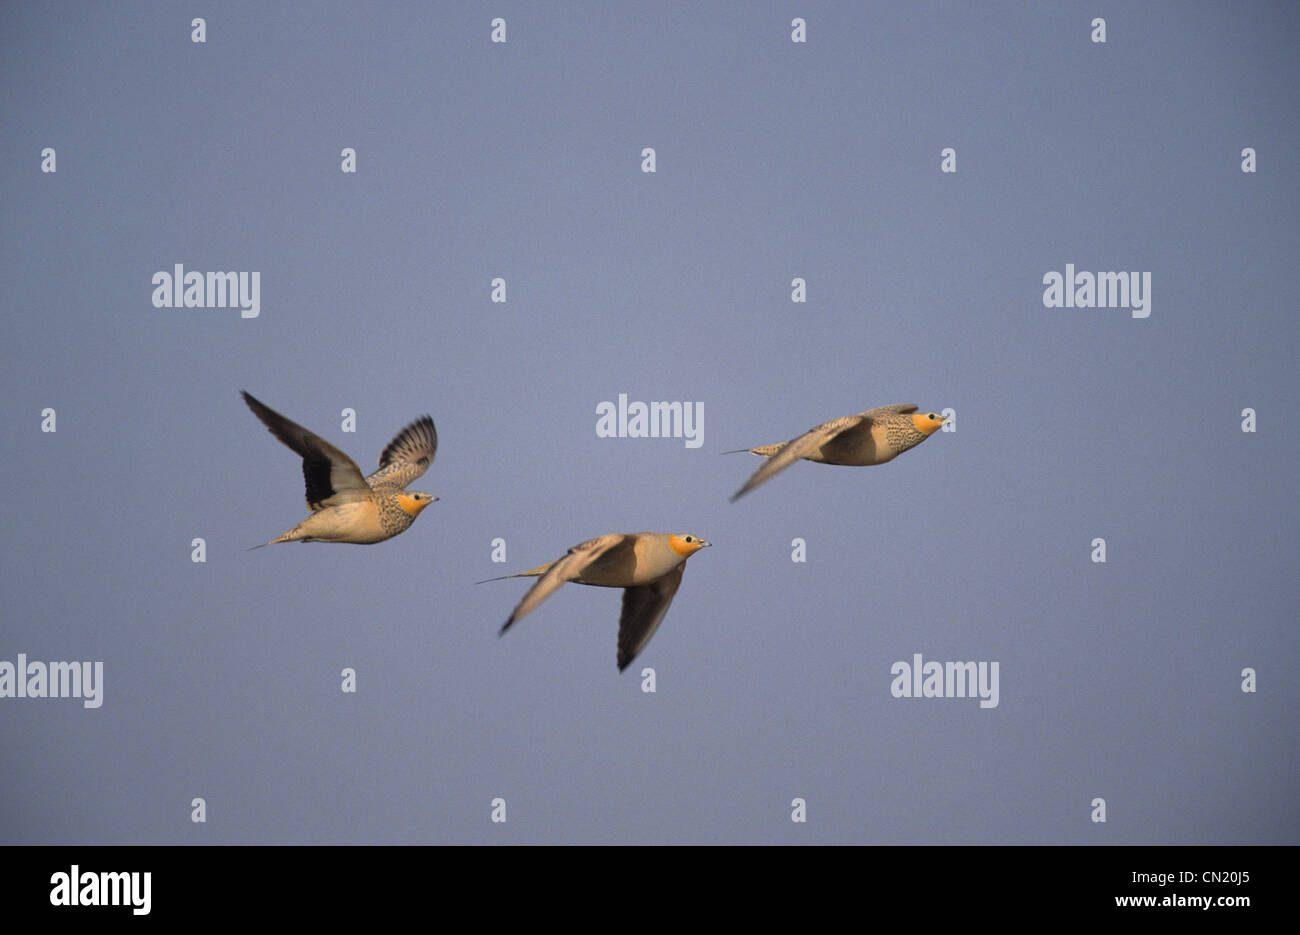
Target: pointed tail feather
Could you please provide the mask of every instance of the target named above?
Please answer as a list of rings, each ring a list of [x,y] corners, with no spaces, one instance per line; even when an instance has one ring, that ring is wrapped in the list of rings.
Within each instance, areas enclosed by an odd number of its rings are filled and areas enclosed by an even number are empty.
[[[504,580],[510,578],[524,576],[524,573],[515,573],[517,574],[512,574],[488,578],[489,579],[484,579],[474,582],[476,585],[493,581]]]
[[[283,534],[267,542],[245,549],[248,551],[270,545],[293,541],[300,541],[305,542],[311,540],[308,538],[301,538],[295,535],[299,527],[296,527]]]
[[[490,581],[503,580],[516,577],[537,577],[545,573],[555,562],[549,562],[529,570],[517,573],[494,577],[475,582],[475,584],[482,584]]]

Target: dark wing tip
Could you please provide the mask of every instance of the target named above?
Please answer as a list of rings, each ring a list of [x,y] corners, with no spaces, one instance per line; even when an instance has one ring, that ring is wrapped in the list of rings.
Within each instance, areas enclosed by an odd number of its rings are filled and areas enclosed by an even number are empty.
[[[743,496],[757,487],[768,478],[765,478],[758,483],[754,483],[754,477],[752,476],[729,498],[729,502],[734,503]]]
[[[261,412],[268,409],[262,402],[245,390],[240,390],[241,397],[249,408],[261,419]]]

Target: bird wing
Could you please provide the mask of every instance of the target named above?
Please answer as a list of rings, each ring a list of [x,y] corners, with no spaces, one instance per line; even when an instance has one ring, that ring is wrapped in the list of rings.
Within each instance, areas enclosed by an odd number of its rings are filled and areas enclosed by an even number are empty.
[[[782,445],[755,471],[745,483],[730,499],[733,503],[741,496],[760,485],[796,461],[816,451],[824,444],[849,430],[871,424],[867,413],[856,416],[847,416],[831,420],[815,427],[804,434]]]
[[[919,406],[912,404],[896,404],[876,408],[862,413],[860,415],[869,418],[895,414],[906,414],[916,412]]]
[[[325,506],[348,501],[370,490],[355,462],[335,446],[271,409],[246,392],[241,394],[249,407],[275,437],[302,457],[308,508],[315,512]]]
[[[582,576],[583,571],[618,547],[627,545],[627,536],[623,534],[606,534],[586,541],[569,549],[567,553],[550,565],[526,593],[501,629],[500,634],[536,607],[565,582],[577,580]]]
[[[430,416],[424,415],[403,428],[384,449],[379,460],[380,469],[365,479],[372,489],[402,489],[423,474],[435,458],[437,447],[437,435],[434,423]]]
[[[650,640],[666,613],[681,583],[685,561],[662,577],[645,585],[625,588],[619,626],[617,663],[620,671],[626,668]]]

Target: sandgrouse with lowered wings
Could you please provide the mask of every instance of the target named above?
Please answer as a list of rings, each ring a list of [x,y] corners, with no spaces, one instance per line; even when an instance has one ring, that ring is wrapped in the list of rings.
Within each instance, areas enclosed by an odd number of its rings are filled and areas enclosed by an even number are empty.
[[[885,406],[825,422],[786,443],[761,446],[726,453],[750,452],[768,458],[731,498],[732,502],[800,459],[838,465],[865,466],[883,464],[923,442],[944,425],[946,418],[933,412],[919,414],[915,404]]]
[[[617,666],[623,671],[646,645],[664,617],[681,582],[686,559],[711,544],[695,535],[644,532],[640,533],[601,535],[573,547],[561,558],[526,571],[489,580],[517,577],[538,577],[501,629],[501,635],[566,582],[595,586],[624,588],[618,635]]]

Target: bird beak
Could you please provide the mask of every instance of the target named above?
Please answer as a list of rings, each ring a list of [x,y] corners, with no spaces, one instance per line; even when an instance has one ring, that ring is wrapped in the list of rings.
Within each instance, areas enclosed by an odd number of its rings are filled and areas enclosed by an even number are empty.
[[[700,540],[699,544],[700,548],[708,547],[712,545],[709,541]]]

